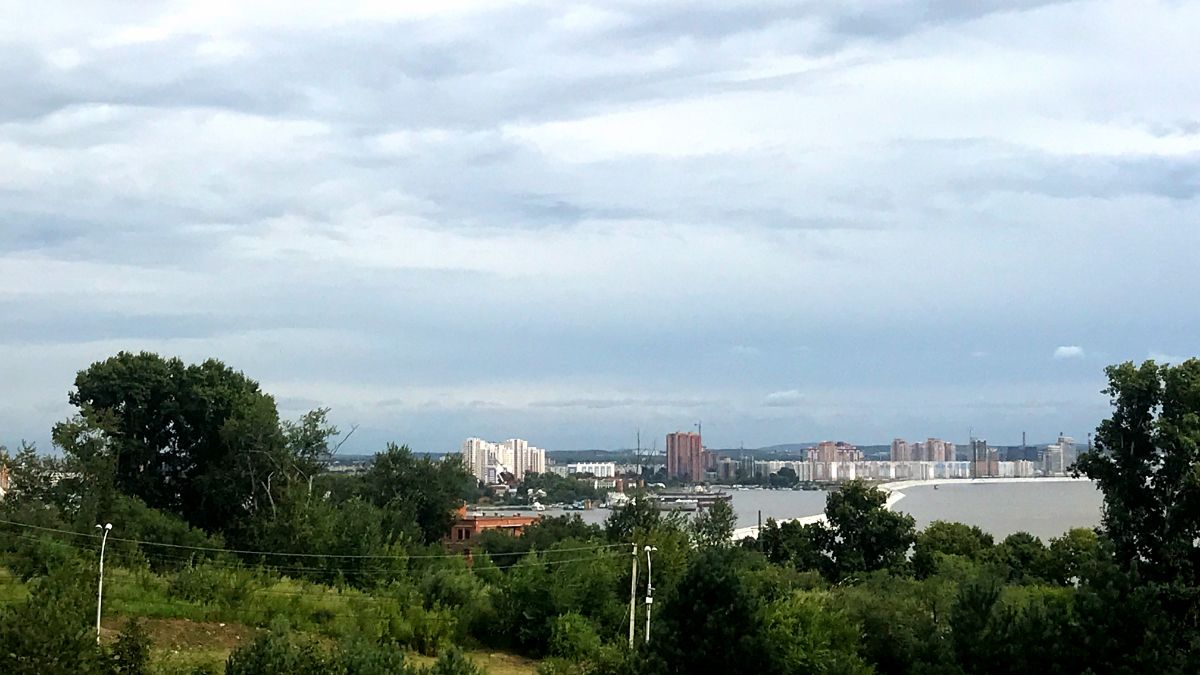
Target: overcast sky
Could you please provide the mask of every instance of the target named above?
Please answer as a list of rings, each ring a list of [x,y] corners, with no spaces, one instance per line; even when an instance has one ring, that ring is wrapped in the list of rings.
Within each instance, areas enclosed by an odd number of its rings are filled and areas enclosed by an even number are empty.
[[[702,419],[706,444],[717,447],[831,439],[883,444],[894,436],[966,439],[970,429],[996,443],[1049,440],[1061,430],[1081,438],[1107,413],[1102,367],[1121,360],[1176,359],[1200,352],[1200,4],[1192,2],[838,2],[547,2],[206,2],[2,3],[0,26],[0,442],[46,441],[51,423],[71,414],[66,399],[75,372],[119,350],[150,350],[195,361],[213,355],[260,381],[288,417],[325,405],[342,428],[358,425],[354,451],[373,451],[389,439],[423,450],[454,450],[466,436],[523,437],[548,449],[628,447],[640,426],[647,446]]]

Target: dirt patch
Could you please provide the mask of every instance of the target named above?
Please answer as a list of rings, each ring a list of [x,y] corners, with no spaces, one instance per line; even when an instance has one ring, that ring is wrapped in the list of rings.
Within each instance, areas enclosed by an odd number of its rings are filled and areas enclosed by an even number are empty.
[[[239,623],[197,622],[185,619],[161,618],[142,618],[140,620],[155,647],[164,650],[186,650],[199,649],[230,650],[253,640],[259,630]],[[119,618],[102,623],[102,637],[106,640],[114,640],[117,634],[129,619]]]

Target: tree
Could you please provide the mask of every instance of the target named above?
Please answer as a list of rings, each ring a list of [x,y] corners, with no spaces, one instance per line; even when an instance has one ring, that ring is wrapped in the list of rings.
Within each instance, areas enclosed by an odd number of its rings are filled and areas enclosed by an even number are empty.
[[[736,515],[729,501],[723,500],[717,500],[708,509],[697,516],[692,523],[693,536],[699,545],[709,547],[726,547],[732,544],[733,533],[736,525]]]
[[[672,593],[662,607],[661,621],[655,621],[657,636],[652,637],[653,650],[662,655],[669,672],[684,673],[716,673],[763,672],[765,651],[762,642],[762,602],[747,588],[743,571],[747,555],[738,549],[704,549],[694,558],[677,585],[678,592]]]
[[[945,556],[958,556],[971,561],[980,561],[989,553],[993,546],[993,538],[978,527],[943,521],[935,521],[916,536],[912,561],[915,574],[920,578],[925,578],[935,573],[940,559]]]
[[[630,542],[639,537],[644,537],[646,533],[656,528],[662,519],[661,513],[653,502],[644,494],[634,494],[624,505],[614,508],[605,522],[605,529],[610,542]]]
[[[1048,551],[1040,539],[1026,532],[1018,532],[1007,536],[994,550],[996,560],[1007,567],[1009,580],[1018,583],[1033,582],[1047,580],[1053,576],[1048,572]]]
[[[886,493],[859,481],[850,481],[828,495],[825,513],[832,538],[830,549],[835,565],[836,576],[843,578],[857,573],[902,566],[909,550],[915,539],[913,518],[909,515],[893,512],[886,508]]]
[[[1094,530],[1082,528],[1073,528],[1062,536],[1051,540],[1049,548],[1046,571],[1048,579],[1060,584],[1070,584],[1081,580],[1088,566],[1096,561],[1103,555],[1100,545],[1100,541]]]
[[[770,561],[779,564],[790,564],[800,570],[812,570],[828,575],[832,574],[831,550],[832,546],[832,532],[820,523],[803,524],[795,521],[787,521],[781,524],[772,519],[768,519],[759,536],[761,549]]]
[[[771,603],[765,610],[763,643],[768,652],[768,664],[763,672],[780,674],[803,673],[833,673],[849,675],[867,675],[874,671],[859,655],[859,629],[845,614],[830,607],[826,596],[810,593],[795,593],[785,599]]]
[[[466,471],[458,457],[449,456],[436,463],[427,458],[416,459],[408,447],[389,443],[384,451],[375,455],[361,482],[362,496],[375,505],[403,515],[417,525],[419,538],[426,543],[437,542],[448,533],[454,521],[455,511],[475,486],[475,479]]]
[[[111,481],[119,492],[142,499],[148,506],[174,513],[209,532],[237,530],[261,513],[276,507],[275,498],[287,482],[306,481],[321,467],[329,448],[319,440],[337,432],[324,422],[324,411],[316,411],[289,428],[281,426],[273,398],[262,391],[257,383],[213,358],[195,366],[149,353],[122,353],[79,372],[68,400],[80,410],[78,417],[55,426],[55,442],[86,468],[100,466],[98,460],[106,456],[111,460]]]
[[[1076,471],[1096,481],[1106,500],[1102,523],[1105,534],[1112,541],[1117,561],[1129,568],[1137,568],[1143,579],[1165,581],[1179,580],[1193,586],[1200,584],[1200,359],[1190,359],[1178,365],[1159,365],[1149,360],[1138,366],[1128,362],[1106,368],[1108,386],[1103,392],[1109,395],[1113,409],[1111,417],[1103,421],[1098,429],[1094,449],[1082,455],[1076,465]]]

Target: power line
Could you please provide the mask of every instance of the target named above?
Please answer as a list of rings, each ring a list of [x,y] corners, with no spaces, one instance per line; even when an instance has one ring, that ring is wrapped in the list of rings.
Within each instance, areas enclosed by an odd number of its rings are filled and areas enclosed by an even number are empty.
[[[378,554],[336,554],[245,550],[186,545],[115,537],[109,537],[111,541],[147,546],[218,553],[253,556],[272,556],[314,558],[403,560],[422,559],[442,559],[463,557],[461,553],[443,554],[392,555]],[[98,535],[35,525],[0,519],[0,524],[11,525],[30,529],[91,539],[99,539]],[[544,550],[540,552],[572,552],[621,547],[630,545],[623,543],[616,544],[598,544],[590,546],[562,549]],[[488,553],[489,557],[528,555],[531,551],[520,551]]]

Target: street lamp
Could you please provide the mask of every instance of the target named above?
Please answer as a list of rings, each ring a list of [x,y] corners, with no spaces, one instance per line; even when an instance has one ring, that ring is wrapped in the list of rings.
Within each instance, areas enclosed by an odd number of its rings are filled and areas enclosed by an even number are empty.
[[[647,545],[643,548],[647,559],[647,593],[645,598],[646,610],[646,619],[645,640],[648,645],[650,639],[650,634],[651,612],[653,600],[652,593],[653,593],[651,559],[651,553],[659,550],[655,547]]]
[[[635,605],[638,565],[638,550],[635,542],[632,546],[631,588],[630,595],[629,618],[629,646],[632,651],[634,646],[635,634],[635,621],[636,603]]]
[[[110,522],[101,527],[98,523],[95,527],[102,530],[102,540],[100,552],[99,567],[99,579],[97,605],[96,620],[96,639],[98,645],[100,643],[101,613],[101,609],[103,586],[104,558],[104,554],[107,537],[113,526]]]

